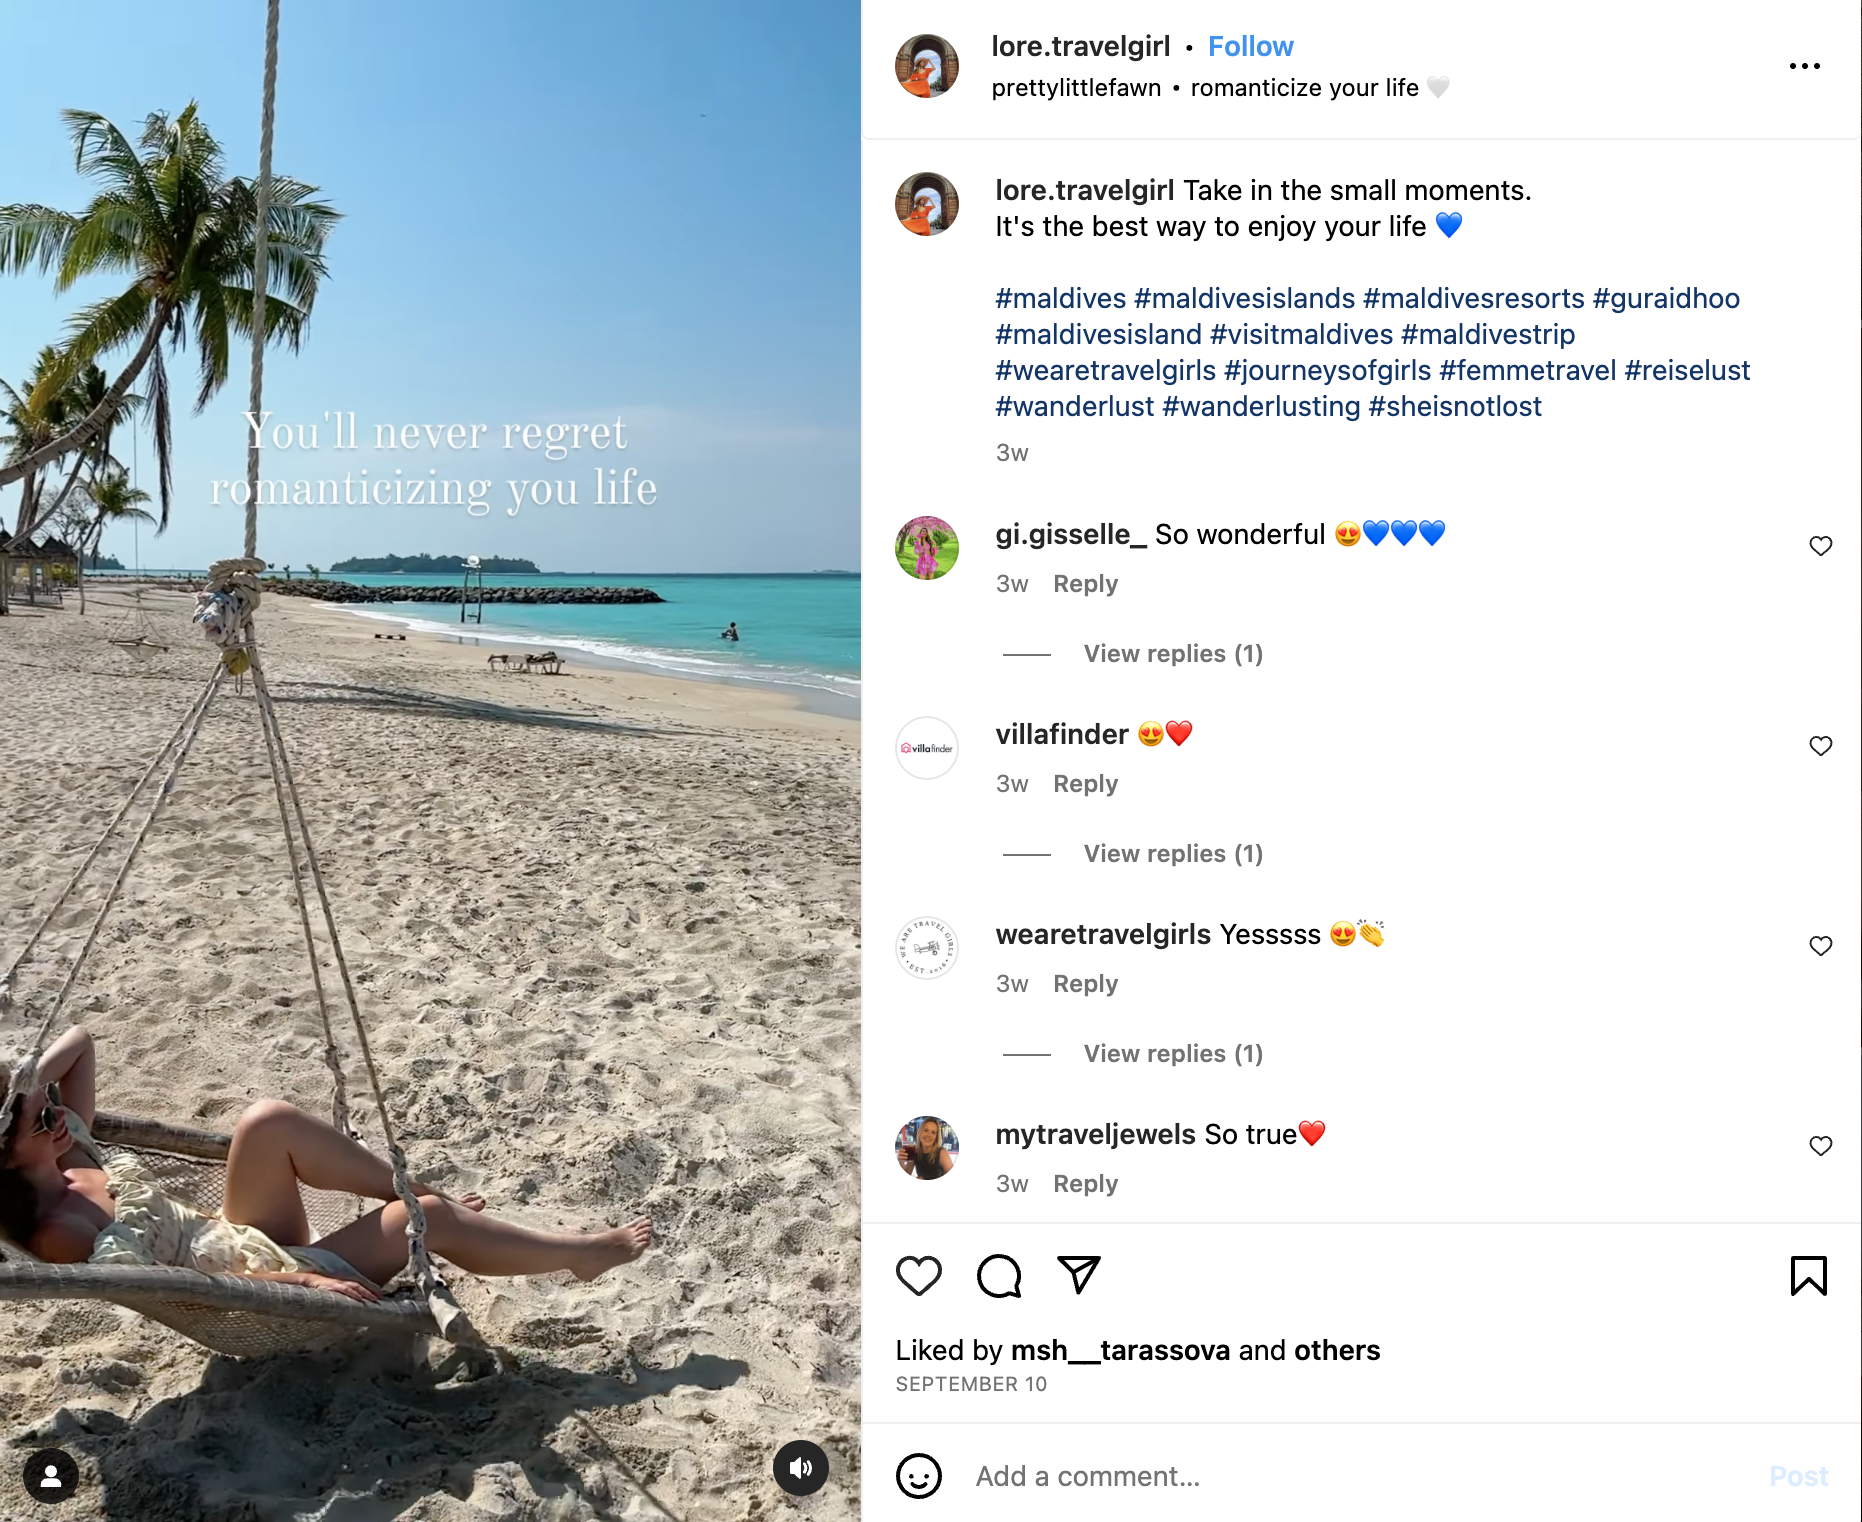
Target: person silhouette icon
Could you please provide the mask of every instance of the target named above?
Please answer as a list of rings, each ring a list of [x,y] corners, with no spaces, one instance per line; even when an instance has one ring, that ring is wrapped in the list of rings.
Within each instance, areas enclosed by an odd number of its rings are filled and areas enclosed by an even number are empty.
[[[26,1492],[33,1500],[50,1505],[55,1505],[73,1497],[80,1486],[80,1472],[76,1462],[65,1450],[45,1449],[31,1455],[20,1474]]]

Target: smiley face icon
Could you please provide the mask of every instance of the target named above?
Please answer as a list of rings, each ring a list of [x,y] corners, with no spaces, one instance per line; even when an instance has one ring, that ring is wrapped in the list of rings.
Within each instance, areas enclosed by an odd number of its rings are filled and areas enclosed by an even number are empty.
[[[1146,721],[1138,728],[1138,737],[1144,746],[1153,747],[1160,745],[1165,737],[1164,725],[1156,721]]]
[[[900,1463],[895,1476],[898,1487],[904,1494],[913,1499],[926,1499],[941,1487],[942,1476],[941,1466],[935,1458],[924,1452],[909,1454]]]
[[[1335,538],[1338,544],[1345,547],[1355,546],[1360,541],[1361,531],[1359,524],[1353,521],[1343,521],[1338,524],[1335,530]]]
[[[1357,929],[1351,921],[1339,921],[1331,927],[1330,934],[1333,944],[1341,948],[1350,946],[1357,937]]]

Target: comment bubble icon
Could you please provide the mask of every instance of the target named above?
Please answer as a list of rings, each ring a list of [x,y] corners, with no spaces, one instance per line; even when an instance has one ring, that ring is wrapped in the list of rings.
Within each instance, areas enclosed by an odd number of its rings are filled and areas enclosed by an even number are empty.
[[[984,1293],[992,1298],[1021,1298],[1021,1269],[1016,1260],[1005,1254],[993,1254],[983,1260],[977,1269],[977,1282]]]

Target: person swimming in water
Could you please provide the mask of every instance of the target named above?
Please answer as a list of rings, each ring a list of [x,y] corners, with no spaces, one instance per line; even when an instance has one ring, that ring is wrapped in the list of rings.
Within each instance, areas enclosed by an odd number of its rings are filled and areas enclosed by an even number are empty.
[[[723,639],[736,642],[740,637],[736,623],[732,621],[719,637]]]

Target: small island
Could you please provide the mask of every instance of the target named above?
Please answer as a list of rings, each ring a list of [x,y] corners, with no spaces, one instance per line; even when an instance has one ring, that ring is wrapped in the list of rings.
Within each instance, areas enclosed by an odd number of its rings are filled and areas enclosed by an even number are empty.
[[[552,585],[487,586],[466,588],[459,582],[435,585],[400,582],[365,586],[339,579],[287,579],[267,575],[261,584],[267,593],[335,603],[420,603],[540,605],[545,604],[646,604],[666,601],[659,594],[646,587]],[[185,578],[188,587],[198,589],[198,580]]]
[[[458,555],[431,555],[424,553],[410,556],[396,555],[351,558],[337,562],[330,567],[332,573],[392,574],[396,573],[425,574],[460,573],[465,569],[465,557]],[[489,574],[542,574],[534,563],[528,559],[481,555],[477,568]]]

